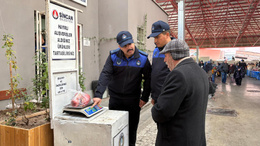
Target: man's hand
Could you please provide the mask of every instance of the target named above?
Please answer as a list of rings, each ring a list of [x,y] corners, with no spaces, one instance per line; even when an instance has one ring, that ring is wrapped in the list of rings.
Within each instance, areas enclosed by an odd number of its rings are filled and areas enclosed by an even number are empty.
[[[140,99],[139,106],[141,108],[147,103],[145,102],[142,100],[141,101]]]
[[[101,98],[95,97],[93,99],[94,104],[93,102],[93,105],[90,107],[92,108],[96,105],[100,105],[100,104],[102,100]]]
[[[151,101],[152,105],[156,104],[155,103],[155,100],[153,98]]]

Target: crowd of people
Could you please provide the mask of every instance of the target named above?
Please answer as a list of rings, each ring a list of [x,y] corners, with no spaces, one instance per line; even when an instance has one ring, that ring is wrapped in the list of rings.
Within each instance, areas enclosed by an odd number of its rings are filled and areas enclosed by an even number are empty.
[[[210,80],[214,83],[215,83],[215,78],[219,76],[221,76],[223,85],[224,84],[226,84],[227,77],[230,77],[230,81],[233,82],[233,80],[236,84],[236,85],[240,86],[242,82],[242,79],[245,77],[246,71],[248,67],[244,60],[242,58],[242,60],[236,63],[232,63],[228,64],[227,60],[224,60],[222,63],[218,62],[215,63],[215,62],[211,60],[204,63],[203,60],[200,61],[198,65],[202,68],[203,68],[206,73],[208,73],[208,76]]]

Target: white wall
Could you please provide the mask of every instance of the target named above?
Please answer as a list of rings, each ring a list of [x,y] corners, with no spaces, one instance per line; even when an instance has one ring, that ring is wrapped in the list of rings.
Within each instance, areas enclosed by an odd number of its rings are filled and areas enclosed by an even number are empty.
[[[124,30],[128,30],[128,14],[127,16],[128,10],[128,5],[127,0],[99,0],[99,12],[98,10],[99,16],[99,25],[98,23],[99,29],[99,34],[100,38],[98,41],[100,45],[99,47],[100,57],[99,55],[100,62],[99,67],[101,72],[107,58],[110,50],[114,50],[118,48],[118,45],[115,38],[119,32]]]
[[[3,43],[2,39],[4,34],[11,34],[14,38],[13,42],[14,42],[13,50],[17,51],[16,52],[17,60],[17,64],[19,68],[17,72],[20,74],[23,79],[20,83],[20,87],[25,87],[32,86],[31,80],[34,76],[34,68],[33,64],[34,62],[33,58],[35,49],[34,44],[34,9],[33,5],[38,5],[39,10],[44,10],[44,7],[39,7],[40,6],[44,6],[44,1],[37,1],[25,0],[22,1],[10,0],[7,1],[1,1],[0,10],[0,38],[0,42],[2,47]],[[0,64],[1,68],[0,85],[0,90],[5,90],[9,89],[9,68],[6,63],[7,61],[5,57],[5,50],[1,48],[0,51]]]
[[[129,5],[128,14],[129,26],[128,28],[130,32],[132,32],[135,39],[136,41],[137,35],[137,26],[143,25],[144,21],[145,14],[147,14],[147,31],[146,29],[147,34],[145,35],[149,36],[151,33],[151,27],[153,23],[159,20],[161,20],[167,22],[167,14],[163,11],[151,0],[130,0],[128,1]],[[153,38],[151,38],[146,40],[146,49],[153,51],[155,47]]]
[[[163,20],[163,21],[167,22],[167,14],[161,9],[151,0],[99,0],[99,34],[100,38],[115,38],[118,32],[125,30],[129,31],[133,35],[134,41],[137,42],[137,27],[143,25],[145,21],[145,16],[147,13],[147,37],[151,32],[151,27],[153,23],[159,20]],[[99,51],[100,49],[100,65],[99,67],[101,71],[109,54],[109,51],[118,48],[118,45],[115,40],[111,41],[104,41],[100,42]],[[147,44],[147,49],[153,51],[154,47],[155,47],[153,38],[146,40]]]
[[[16,52],[17,60],[19,69],[18,72],[23,79],[20,83],[19,88],[25,88],[32,87],[32,78],[34,78],[35,71],[33,58],[35,49],[34,38],[34,10],[45,11],[45,0],[25,0],[21,1],[13,0],[9,0],[7,1],[1,1],[0,10],[0,36],[1,40],[4,33],[11,34],[14,36],[14,44],[13,48]],[[98,39],[98,0],[88,0],[88,6],[86,7],[82,5],[76,3],[70,0],[59,0],[59,1],[79,9],[83,11],[83,13],[78,13],[78,23],[83,24],[83,37],[89,37],[96,36]],[[97,79],[99,75],[99,71],[98,46],[91,41],[91,45],[88,47],[83,47],[83,67],[85,74],[86,79],[85,83],[87,90],[91,90],[91,81]],[[0,51],[0,66],[2,67],[0,73],[0,91],[9,89],[9,68],[6,62],[5,54],[5,50],[1,48]],[[0,41],[1,46],[4,44]]]
[[[116,42],[116,36],[120,31],[127,30],[132,33],[135,41],[137,40],[137,27],[143,24],[145,14],[147,14],[147,37],[151,32],[151,26],[155,21],[160,20],[167,21],[167,15],[151,0],[88,0],[87,8],[70,0],[59,0],[59,1],[79,9],[83,11],[83,13],[78,13],[78,23],[82,24],[83,28],[82,37],[86,38],[90,38],[90,46],[83,46],[83,69],[86,79],[85,84],[88,91],[91,91],[91,82],[98,79],[101,71],[109,54],[109,51],[118,48],[118,44]],[[35,53],[34,34],[34,10],[45,11],[45,0],[24,0],[20,1],[14,0],[6,0],[1,2],[0,7],[0,46],[3,46],[2,38],[4,33],[11,34],[14,36],[14,44],[13,48],[16,52],[17,60],[19,69],[18,72],[23,79],[18,88],[25,88],[32,87],[32,78],[34,78],[35,70],[33,57]],[[9,89],[9,68],[5,55],[5,50],[0,47],[0,64],[1,68],[0,73],[0,91]],[[147,49],[153,50],[154,48],[153,38],[147,40]]]

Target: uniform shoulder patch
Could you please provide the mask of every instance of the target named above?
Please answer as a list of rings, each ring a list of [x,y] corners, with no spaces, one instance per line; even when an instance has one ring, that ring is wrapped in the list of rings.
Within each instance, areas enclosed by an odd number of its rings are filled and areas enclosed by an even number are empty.
[[[139,50],[139,53],[143,55],[148,56],[148,54],[146,52]]]
[[[112,50],[111,49],[110,54],[113,54],[119,51],[120,49],[121,48],[116,48],[118,49]]]
[[[157,47],[156,47],[153,52],[160,52],[159,48]]]

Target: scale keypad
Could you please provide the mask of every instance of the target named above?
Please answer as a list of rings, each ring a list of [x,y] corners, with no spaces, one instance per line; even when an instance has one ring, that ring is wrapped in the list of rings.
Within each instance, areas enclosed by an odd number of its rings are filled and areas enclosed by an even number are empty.
[[[103,107],[96,105],[92,108],[90,107],[85,109],[84,111],[90,116],[90,115],[94,114],[103,108]]]

